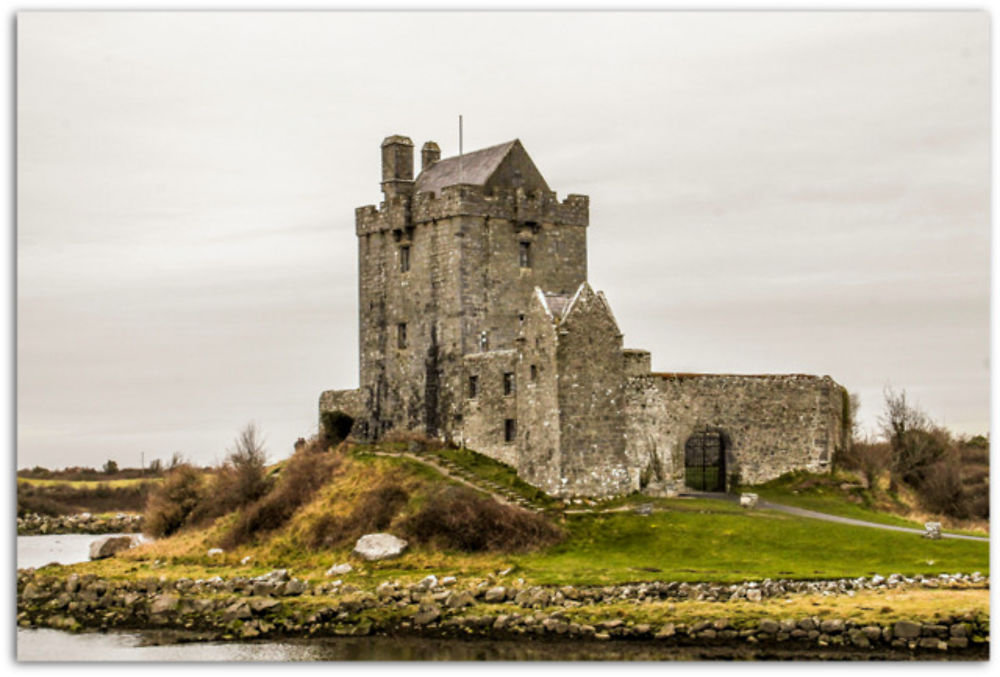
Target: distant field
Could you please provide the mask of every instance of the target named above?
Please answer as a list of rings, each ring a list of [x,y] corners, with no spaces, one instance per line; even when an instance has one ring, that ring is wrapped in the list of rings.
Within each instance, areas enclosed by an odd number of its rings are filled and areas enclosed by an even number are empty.
[[[100,481],[77,481],[53,479],[24,478],[20,476],[17,480],[19,485],[26,485],[42,487],[67,488],[77,490],[93,490],[101,486],[113,489],[135,487],[148,482],[160,482],[163,478],[143,478]]]

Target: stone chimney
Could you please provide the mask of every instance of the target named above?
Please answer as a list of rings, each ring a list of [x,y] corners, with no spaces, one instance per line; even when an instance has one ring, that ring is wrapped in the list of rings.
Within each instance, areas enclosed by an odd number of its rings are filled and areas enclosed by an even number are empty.
[[[427,141],[422,147],[421,155],[422,159],[421,170],[425,170],[440,159],[441,153],[439,146],[434,141]]]
[[[412,193],[414,182],[414,170],[413,143],[407,136],[393,135],[386,138],[381,144],[382,160],[382,179],[381,186],[386,199],[399,195],[408,195]]]

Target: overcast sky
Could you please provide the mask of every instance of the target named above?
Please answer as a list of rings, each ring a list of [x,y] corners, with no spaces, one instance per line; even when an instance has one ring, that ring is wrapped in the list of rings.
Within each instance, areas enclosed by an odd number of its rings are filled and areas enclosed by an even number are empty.
[[[22,13],[17,18],[17,362],[18,466],[101,465],[108,457],[130,466],[178,451],[200,464],[220,460],[240,426],[254,419],[267,435],[271,459],[287,456],[295,439],[315,432],[318,393],[358,384],[355,207],[379,202],[379,143],[391,133],[439,142],[446,157],[457,153],[457,115],[464,114],[467,150],[520,138],[554,191],[590,194],[589,278],[607,294],[630,347],[650,349],[655,371],[827,373],[862,398],[862,423],[874,426],[886,384],[905,389],[934,419],[962,433],[986,433],[989,426],[989,16],[985,13],[837,13],[654,14]]]

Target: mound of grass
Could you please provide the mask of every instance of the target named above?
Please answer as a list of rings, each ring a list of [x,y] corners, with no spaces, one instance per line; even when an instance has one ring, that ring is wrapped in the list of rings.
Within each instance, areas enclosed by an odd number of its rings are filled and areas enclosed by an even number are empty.
[[[515,469],[507,465],[472,450],[445,447],[424,452],[431,457],[436,456],[446,459],[480,479],[492,482],[523,497],[539,507],[548,508],[554,507],[558,502],[541,490],[525,482],[518,477]]]
[[[365,589],[390,579],[413,580],[429,573],[481,578],[511,567],[530,584],[603,584],[646,580],[735,581],[747,579],[853,577],[878,573],[929,574],[978,571],[989,575],[989,543],[954,540],[929,541],[916,535],[826,522],[765,510],[744,510],[735,503],[704,499],[647,499],[657,510],[647,517],[631,511],[566,515],[560,523],[519,524],[499,505],[448,480],[427,465],[403,458],[325,453],[320,456],[340,457],[336,472],[319,481],[315,464],[288,460],[274,488],[261,501],[273,495],[284,497],[272,507],[281,520],[250,530],[251,512],[238,511],[219,519],[208,529],[190,529],[125,554],[111,563],[96,562],[77,565],[88,571],[147,571],[158,558],[170,563],[161,573],[171,576],[255,575],[268,567],[287,567],[303,578],[323,579],[323,573],[333,562],[350,561],[354,537],[364,531],[387,531],[410,539],[411,547],[401,558],[372,564],[358,562],[349,580]],[[230,542],[223,558],[207,558],[207,550],[239,527],[249,538]],[[564,534],[561,542],[547,536],[554,526]],[[252,555],[252,565],[238,564],[245,555]],[[294,509],[290,510],[292,493],[297,496]],[[538,549],[517,552],[521,545]]]
[[[401,528],[417,542],[443,549],[471,552],[487,551],[514,552],[543,547],[562,540],[562,532],[541,515],[522,509],[500,504],[492,498],[483,496],[465,487],[446,487],[433,494],[417,513],[401,524]]]

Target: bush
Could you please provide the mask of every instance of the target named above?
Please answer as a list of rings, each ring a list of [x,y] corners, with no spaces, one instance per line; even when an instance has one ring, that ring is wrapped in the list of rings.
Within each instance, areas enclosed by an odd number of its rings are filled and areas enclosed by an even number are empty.
[[[171,535],[186,525],[191,514],[201,502],[210,499],[202,494],[200,473],[188,464],[180,464],[173,468],[159,485],[151,492],[147,501],[143,524],[145,533],[153,537],[162,537]]]
[[[276,529],[284,525],[299,507],[307,503],[318,489],[328,482],[340,465],[342,458],[338,455],[325,453],[318,439],[313,441],[293,454],[286,463],[272,489],[242,510],[235,523],[223,537],[220,545],[225,548],[231,548],[250,541],[256,536]]]
[[[491,498],[484,497],[469,489],[451,486],[433,495],[419,511],[401,525],[408,536],[417,542],[442,548],[469,552],[488,551],[515,552],[551,544],[561,540],[563,533],[540,515],[521,509],[503,505]]]
[[[840,451],[835,459],[835,465],[839,468],[859,472],[865,479],[868,488],[873,489],[877,487],[878,478],[891,469],[892,463],[892,455],[889,443],[856,440],[848,447]]]
[[[257,428],[254,424],[248,424],[239,434],[229,455],[217,473],[215,482],[216,496],[223,514],[253,502],[265,494],[269,487],[269,481],[265,475],[266,453]]]
[[[307,547],[314,549],[329,548],[353,541],[366,533],[381,532],[388,528],[399,511],[407,502],[409,495],[401,486],[389,483],[369,491],[362,495],[349,516],[341,519],[329,514],[323,514],[311,524],[306,537]]]

